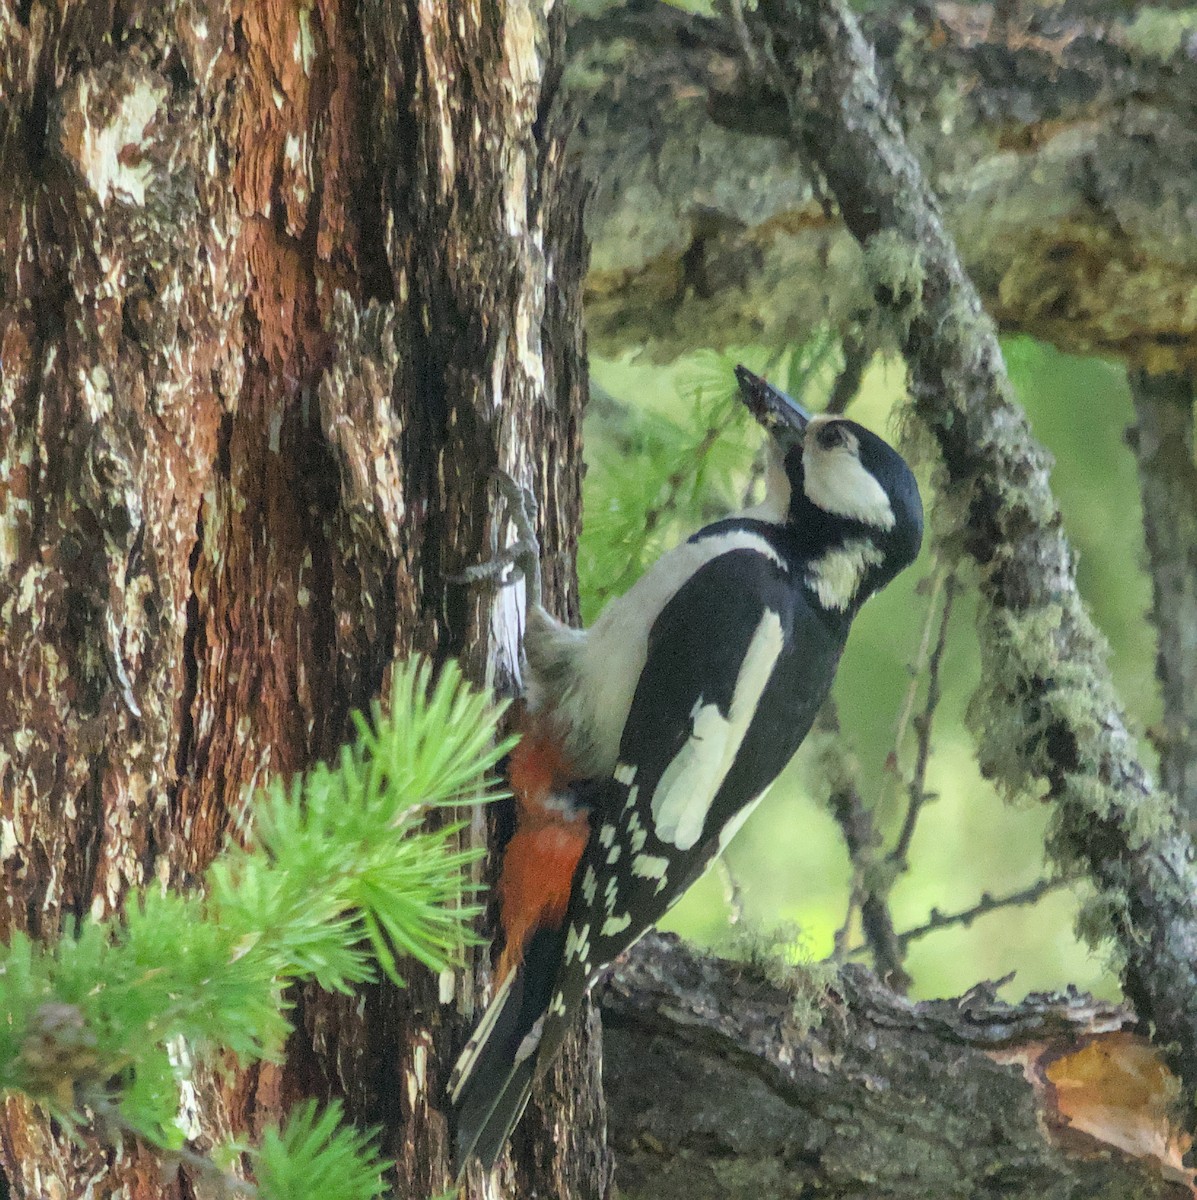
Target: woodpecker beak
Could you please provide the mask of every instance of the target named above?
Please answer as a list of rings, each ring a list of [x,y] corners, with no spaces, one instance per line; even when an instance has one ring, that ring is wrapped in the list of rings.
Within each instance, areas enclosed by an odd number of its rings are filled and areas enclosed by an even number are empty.
[[[784,447],[802,443],[807,425],[811,418],[811,413],[786,394],[777,389],[742,365],[736,365],[735,374],[740,387],[742,400],[759,423]]]

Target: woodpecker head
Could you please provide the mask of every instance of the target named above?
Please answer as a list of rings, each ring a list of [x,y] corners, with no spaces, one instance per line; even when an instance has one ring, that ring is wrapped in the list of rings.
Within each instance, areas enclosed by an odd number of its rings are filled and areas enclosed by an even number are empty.
[[[741,365],[735,369],[745,404],[771,435],[766,501],[760,509],[794,530],[806,562],[807,584],[825,608],[850,613],[913,561],[921,545],[923,522],[921,501],[914,476],[901,456],[885,441],[856,422],[839,416],[815,415]]]

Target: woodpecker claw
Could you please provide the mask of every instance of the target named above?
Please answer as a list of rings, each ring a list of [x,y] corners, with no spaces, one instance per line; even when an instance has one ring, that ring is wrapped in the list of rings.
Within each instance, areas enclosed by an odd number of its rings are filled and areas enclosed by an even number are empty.
[[[520,484],[504,470],[496,468],[491,472],[499,492],[506,503],[508,516],[516,530],[518,540],[487,561],[465,568],[460,574],[448,577],[450,582],[468,584],[497,580],[500,586],[506,586],[521,577],[525,579],[529,606],[540,604],[542,592],[539,556],[540,548],[536,530],[539,506],[532,490]],[[503,578],[511,567],[515,573],[509,578]]]

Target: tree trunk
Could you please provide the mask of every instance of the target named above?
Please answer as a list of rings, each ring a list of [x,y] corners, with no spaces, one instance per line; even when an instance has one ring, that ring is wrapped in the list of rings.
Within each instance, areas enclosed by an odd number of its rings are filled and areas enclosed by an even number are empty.
[[[0,427],[0,782],[5,927],[53,938],[71,916],[112,911],[132,885],[192,883],[239,820],[252,789],[333,753],[347,734],[347,714],[380,693],[392,661],[413,652],[461,656],[477,681],[509,681],[515,672],[514,600],[452,585],[447,577],[486,554],[495,535],[488,471],[496,464],[533,483],[543,502],[547,595],[573,613],[572,541],[579,505],[579,418],[585,390],[579,299],[584,262],[579,179],[565,166],[559,94],[562,4],[401,2],[52,4],[34,0],[0,9],[0,211],[3,217]],[[200,1144],[229,1128],[253,1135],[302,1096],[344,1096],[353,1119],[383,1125],[383,1151],[399,1159],[398,1195],[429,1195],[447,1186],[441,1091],[487,971],[436,980],[413,965],[406,991],[379,986],[352,1000],[305,991],[285,1063],[202,1084],[192,1132]],[[11,1195],[189,1196],[185,1178],[162,1182],[152,1157],[134,1147],[73,1146],[25,1103],[7,1101],[0,1144]],[[568,1052],[552,1083],[552,1115],[529,1118],[519,1142],[520,1180],[551,1195],[603,1196],[609,1174],[590,1034]]]

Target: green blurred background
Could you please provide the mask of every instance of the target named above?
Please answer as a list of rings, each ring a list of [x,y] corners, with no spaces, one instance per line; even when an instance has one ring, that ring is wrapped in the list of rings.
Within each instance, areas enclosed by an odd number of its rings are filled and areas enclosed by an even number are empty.
[[[579,561],[586,620],[592,620],[606,593],[624,591],[644,563],[712,516],[739,506],[750,489],[758,435],[736,409],[729,370],[734,360],[765,368],[767,352],[750,346],[726,355],[698,354],[663,368],[629,359],[591,362],[596,397],[587,423],[584,525]],[[1123,435],[1134,416],[1123,370],[1100,360],[1071,358],[1027,338],[1003,343],[1010,374],[1038,437],[1056,457],[1053,482],[1079,562],[1079,585],[1110,645],[1114,681],[1139,733],[1159,715],[1137,474]],[[973,618],[974,580],[966,577],[954,608],[942,670],[943,697],[936,714],[927,783],[937,798],[923,809],[910,850],[910,869],[894,886],[890,902],[898,932],[924,923],[933,907],[947,913],[970,908],[984,892],[1006,895],[1050,874],[1041,850],[1048,811],[1034,796],[1008,804],[978,775],[964,713],[980,672]],[[727,870],[712,869],[671,914],[665,926],[717,952],[735,954],[744,944],[743,930],[780,934],[795,955],[820,958],[830,953],[847,909],[852,869],[809,742],[726,852]],[[1102,953],[1078,942],[1073,929],[1080,893],[1064,888],[1031,905],[1008,908],[912,942],[906,964],[916,996],[954,995],[981,981],[1017,972],[1002,994],[1010,998],[1071,983],[1110,997],[1119,991]],[[859,763],[862,793],[891,845],[907,803],[901,779],[885,768],[929,609],[924,581],[936,567],[927,544],[914,567],[864,609],[857,621],[834,689],[845,741]],[[874,359],[848,415],[892,437],[904,395],[902,364]],[[804,358],[773,365],[769,376],[819,406],[836,368],[834,357],[818,346]],[[910,735],[899,749],[899,773],[908,773],[915,746]],[[935,504],[925,470],[919,470],[926,505]],[[729,874],[739,890],[738,913],[729,905]]]

